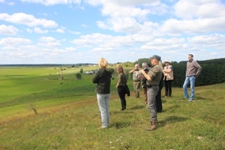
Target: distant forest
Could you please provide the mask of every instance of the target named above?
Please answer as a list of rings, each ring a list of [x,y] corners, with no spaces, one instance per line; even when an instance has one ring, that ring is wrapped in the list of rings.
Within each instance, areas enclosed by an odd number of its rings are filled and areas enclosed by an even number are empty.
[[[221,58],[219,59],[215,59],[199,61],[198,62],[201,66],[202,67],[202,71],[200,75],[197,77],[196,82],[196,86],[209,85],[219,83],[224,83],[225,81],[225,58]],[[176,87],[182,87],[183,83],[185,79],[186,67],[186,61],[182,61],[180,62],[171,62],[172,67],[173,65],[174,73],[174,77],[173,86]],[[143,62],[149,62],[149,58],[142,58],[135,62],[139,64],[140,67]]]

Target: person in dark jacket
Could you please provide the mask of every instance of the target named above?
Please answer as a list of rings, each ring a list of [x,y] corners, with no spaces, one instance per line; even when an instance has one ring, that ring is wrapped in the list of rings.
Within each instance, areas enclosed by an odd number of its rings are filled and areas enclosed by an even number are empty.
[[[121,106],[122,106],[121,110],[125,110],[126,108],[126,101],[125,96],[127,92],[126,87],[127,79],[125,73],[124,75],[123,67],[120,65],[118,65],[117,68],[118,75],[118,79],[116,87],[118,91],[118,94],[120,98],[121,102]]]
[[[163,81],[164,75],[162,72],[162,76],[161,79],[159,83],[159,90],[156,96],[156,108],[157,112],[162,112],[163,111],[162,102],[161,95],[161,91],[163,87]],[[159,65],[162,70],[162,65],[161,61],[159,61]]]
[[[96,89],[97,97],[98,104],[101,116],[102,125],[99,129],[107,128],[109,125],[110,114],[109,113],[109,109],[110,91],[110,87],[112,74],[107,68],[108,63],[106,59],[105,58],[101,58],[98,62],[99,66],[99,70],[98,71],[94,77],[93,79],[93,83],[96,83],[97,85]]]

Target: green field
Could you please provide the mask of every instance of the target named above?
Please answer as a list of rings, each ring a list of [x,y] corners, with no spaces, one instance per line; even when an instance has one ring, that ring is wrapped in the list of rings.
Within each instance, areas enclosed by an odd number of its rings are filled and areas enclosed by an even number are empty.
[[[157,130],[149,132],[145,130],[149,125],[150,116],[145,104],[143,94],[138,100],[132,96],[127,98],[127,109],[124,111],[120,111],[120,101],[115,87],[116,83],[116,74],[114,80],[112,80],[111,89],[110,114],[111,114],[110,125],[109,129],[101,130],[96,129],[101,125],[98,106],[96,99],[95,86],[92,82],[93,75],[83,75],[81,80],[76,79],[75,74],[80,71],[80,68],[63,67],[62,71],[57,67],[22,67],[0,67],[0,150],[51,150],[55,149],[62,150],[81,150],[85,149],[96,150],[105,150],[109,149],[122,150],[150,150],[154,149],[159,150],[221,150],[225,149],[225,91],[225,83],[207,86],[196,87],[196,97],[194,101],[183,100],[183,93],[182,88],[173,88],[173,97],[169,99],[163,99],[163,112],[158,114],[159,126]],[[132,93],[132,80],[129,79],[128,84]],[[93,70],[91,67],[83,67],[84,71]],[[64,79],[61,80],[60,72]]]

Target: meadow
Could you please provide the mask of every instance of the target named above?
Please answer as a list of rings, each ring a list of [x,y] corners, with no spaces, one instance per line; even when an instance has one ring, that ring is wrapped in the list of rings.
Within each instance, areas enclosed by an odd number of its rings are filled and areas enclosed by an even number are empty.
[[[196,87],[196,96],[194,102],[189,102],[183,99],[183,93],[182,88],[177,87],[173,87],[173,96],[170,98],[162,98],[163,106],[163,112],[158,114],[159,125],[157,129],[151,132],[145,130],[149,125],[150,115],[144,101],[143,94],[138,99],[133,97],[132,79],[128,79],[128,86],[130,87],[132,95],[127,98],[127,110],[121,111],[120,101],[115,87],[116,83],[116,73],[111,85],[110,113],[111,115],[109,129],[98,130],[97,128],[101,126],[100,116],[95,93],[95,86],[92,82],[93,75],[88,75],[82,74],[82,79],[76,79],[75,74],[80,71],[80,68],[66,67],[31,67],[22,66],[24,67],[0,67],[0,146],[0,150],[81,150],[87,149],[94,150],[104,150],[108,149],[123,150],[221,150],[225,149],[225,112],[224,108],[225,104],[225,83],[218,84],[207,86],[202,86]],[[96,69],[92,67],[83,67],[84,71]],[[60,79],[60,73],[63,77],[63,80]],[[163,88],[162,95],[165,92]]]

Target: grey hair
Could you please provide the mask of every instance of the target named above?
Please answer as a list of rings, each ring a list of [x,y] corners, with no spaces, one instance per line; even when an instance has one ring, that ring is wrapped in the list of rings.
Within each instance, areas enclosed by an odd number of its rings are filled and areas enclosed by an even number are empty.
[[[142,63],[143,68],[144,67],[148,67],[147,63],[143,62],[145,63]]]

